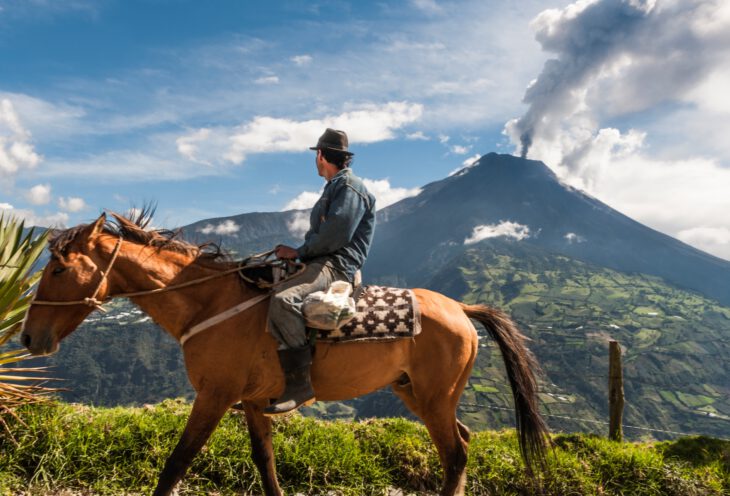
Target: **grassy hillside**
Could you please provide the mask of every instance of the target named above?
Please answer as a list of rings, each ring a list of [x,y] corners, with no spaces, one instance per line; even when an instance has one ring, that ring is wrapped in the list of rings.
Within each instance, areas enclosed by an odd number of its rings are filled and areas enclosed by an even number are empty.
[[[485,303],[499,307],[511,313],[531,340],[530,346],[539,358],[546,376],[541,402],[552,426],[569,430],[605,432],[605,426],[593,422],[607,420],[608,339],[617,339],[623,347],[626,407],[625,424],[686,433],[700,432],[730,438],[730,369],[726,366],[730,352],[730,309],[697,294],[677,289],[657,278],[638,274],[631,275],[593,266],[562,256],[534,252],[519,243],[500,242],[478,244],[434,277],[430,286],[439,288],[468,303]],[[511,401],[498,351],[485,336],[478,361],[463,403],[509,408]],[[507,419],[508,411],[471,412],[464,406],[466,416],[479,425]],[[672,437],[670,433],[627,428],[626,434],[633,437]]]
[[[171,400],[158,405],[139,408],[97,408],[65,404],[26,408],[19,419],[7,419],[12,435],[0,430],[0,494],[16,494],[24,490],[37,495],[68,488],[102,494],[150,493],[165,459],[181,431],[190,406],[184,402]],[[437,489],[440,479],[437,457],[423,426],[403,419],[381,419],[356,423],[319,421],[295,415],[275,422],[275,446],[280,480],[287,493],[323,494],[333,491],[345,495],[384,494],[387,488],[400,488],[408,492],[423,494]],[[722,495],[730,491],[730,442],[706,438],[688,438],[662,443],[617,444],[591,435],[556,436],[556,450],[543,479],[544,495],[665,495],[669,496]],[[196,459],[181,489],[181,494],[256,494],[259,490],[258,476],[250,459],[249,442],[242,415],[233,412],[226,416],[202,453]],[[476,432],[471,445],[467,482],[470,494],[520,495],[534,493],[520,463],[514,432]]]

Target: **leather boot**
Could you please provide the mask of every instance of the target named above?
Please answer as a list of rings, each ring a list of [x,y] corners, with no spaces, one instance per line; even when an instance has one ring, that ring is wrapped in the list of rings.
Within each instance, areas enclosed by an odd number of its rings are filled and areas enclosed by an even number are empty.
[[[312,346],[306,346],[301,348],[278,350],[280,363],[284,372],[286,382],[284,391],[278,400],[264,409],[263,414],[269,416],[282,415],[290,412],[301,406],[308,406],[315,402],[315,396],[310,379],[310,371],[312,360]]]

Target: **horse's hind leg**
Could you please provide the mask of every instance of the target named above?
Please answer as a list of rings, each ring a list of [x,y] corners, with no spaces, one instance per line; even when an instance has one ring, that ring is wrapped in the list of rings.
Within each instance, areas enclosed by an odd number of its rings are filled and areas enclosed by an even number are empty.
[[[280,496],[282,493],[279,485],[277,479],[272,442],[272,419],[262,414],[263,405],[259,405],[249,402],[244,402],[244,408],[246,416],[248,429],[250,435],[252,450],[252,457],[260,473],[265,496]]]
[[[469,434],[468,429],[456,419],[456,403],[459,399],[444,397],[436,401],[425,402],[414,394],[413,384],[393,384],[393,390],[404,402],[412,412],[423,420],[438,451],[444,474],[444,483],[441,491],[441,495],[464,495],[466,480],[466,469]],[[459,387],[459,396],[462,391]]]

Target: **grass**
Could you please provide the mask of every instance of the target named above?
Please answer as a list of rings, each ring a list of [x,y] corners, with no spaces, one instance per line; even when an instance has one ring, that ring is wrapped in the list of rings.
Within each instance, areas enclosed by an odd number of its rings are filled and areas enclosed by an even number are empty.
[[[182,400],[168,400],[158,405],[139,408],[95,408],[61,403],[31,406],[20,411],[22,422],[10,420],[17,445],[5,434],[0,439],[0,494],[41,494],[66,489],[98,494],[145,494],[151,492],[167,455],[171,452],[191,407]],[[437,491],[442,478],[437,456],[423,425],[402,419],[379,419],[355,423],[339,421],[326,422],[294,415],[276,422],[274,440],[280,481],[286,493],[359,495],[364,494],[386,494],[387,488],[398,487],[407,492],[421,494]],[[614,443],[593,435],[573,434],[555,436],[555,451],[541,480],[545,495],[666,495],[670,496],[719,495],[730,493],[730,441],[701,437],[658,443]],[[226,416],[202,452],[197,456],[180,489],[181,494],[259,494],[260,479],[250,458],[250,446],[243,416],[233,412]],[[536,492],[523,470],[513,431],[483,431],[472,435],[467,483],[469,494],[527,495]]]

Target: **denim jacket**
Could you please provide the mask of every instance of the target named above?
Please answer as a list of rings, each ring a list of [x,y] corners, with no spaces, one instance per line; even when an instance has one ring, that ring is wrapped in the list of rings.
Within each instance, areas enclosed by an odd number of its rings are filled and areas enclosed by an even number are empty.
[[[343,273],[352,281],[355,273],[364,263],[371,245],[375,226],[375,198],[367,190],[361,179],[354,175],[349,167],[337,173],[326,185],[322,194],[310,213],[310,230],[306,233],[304,244],[297,249],[298,257],[304,262],[324,262],[331,261],[335,268]]]

